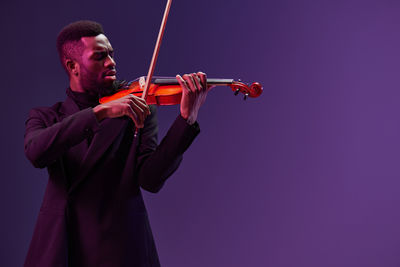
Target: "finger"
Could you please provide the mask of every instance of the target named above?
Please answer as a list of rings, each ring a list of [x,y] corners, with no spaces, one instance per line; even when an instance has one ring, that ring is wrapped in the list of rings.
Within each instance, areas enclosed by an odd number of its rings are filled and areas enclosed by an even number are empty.
[[[191,93],[191,91],[188,87],[188,85],[186,81],[179,75],[176,75],[176,78],[179,84],[181,85],[182,89],[183,90],[187,92]]]
[[[200,79],[202,86],[203,90],[208,90],[210,89],[207,84],[207,77],[205,73],[201,72],[197,72],[197,75]]]
[[[137,117],[139,123],[142,124],[144,123],[145,117],[146,117],[145,112],[141,107],[134,102],[135,101],[130,100],[129,104],[131,108],[132,108],[134,112]]]
[[[129,98],[132,101],[137,105],[144,111],[145,115],[145,117],[151,113],[150,110],[150,109],[145,100],[141,98],[131,94]]]
[[[132,118],[135,123],[135,124],[138,128],[142,123],[141,122],[142,120],[139,112],[136,111],[134,105],[131,104],[133,103],[128,103],[127,102],[128,106],[125,110],[125,114]]]
[[[195,73],[193,73],[192,76],[195,84],[198,90],[198,91],[202,91],[203,89],[203,87],[201,83],[200,77]]]
[[[136,114],[135,113],[132,108],[129,104],[127,104],[125,109],[124,110],[124,115],[125,115],[131,118],[134,123],[137,129],[138,128],[142,128]]]
[[[196,93],[198,90],[196,86],[195,85],[194,80],[192,76],[193,75],[189,75],[185,74],[183,77],[187,82],[189,86],[189,89],[194,93]]]
[[[132,94],[130,94],[126,96],[126,98],[132,100],[136,102],[141,102],[143,104],[147,104],[145,100],[140,97],[136,96]]]
[[[145,115],[145,117],[151,113],[150,111],[150,107],[147,104],[145,100],[141,98],[135,97],[133,101],[144,111]],[[139,100],[141,101],[138,101]]]

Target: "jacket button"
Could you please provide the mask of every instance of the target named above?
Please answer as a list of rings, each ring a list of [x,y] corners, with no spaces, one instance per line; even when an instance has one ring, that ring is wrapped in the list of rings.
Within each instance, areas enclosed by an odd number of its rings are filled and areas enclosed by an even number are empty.
[[[91,129],[87,128],[86,127],[85,131],[87,135],[87,136],[91,136],[93,134]]]

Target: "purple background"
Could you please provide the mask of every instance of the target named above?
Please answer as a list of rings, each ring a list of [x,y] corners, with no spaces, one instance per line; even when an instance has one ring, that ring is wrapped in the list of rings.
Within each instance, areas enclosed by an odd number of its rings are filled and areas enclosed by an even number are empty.
[[[164,76],[201,70],[216,78],[232,78],[263,83],[265,91],[260,98],[246,101],[232,95],[229,88],[219,87],[210,92],[199,118],[202,131],[186,155],[182,165],[158,195],[144,193],[162,266],[268,266],[275,267],[352,266],[400,266],[400,180],[400,127],[399,122],[400,74],[400,2],[395,0],[357,1],[240,0],[224,1],[206,0],[200,1],[174,0],[155,74]],[[0,266],[21,266],[32,235],[47,178],[46,171],[34,169],[23,154],[24,122],[31,107],[47,106],[64,99],[67,79],[58,61],[55,46],[56,33],[66,24],[79,19],[92,19],[101,22],[115,49],[120,78],[135,78],[146,74],[166,1],[149,0],[124,2],[72,0],[68,1],[17,1],[11,2],[1,1],[1,75],[2,82],[1,129],[0,250]],[[177,107],[161,107],[159,113],[161,138],[179,111]]]

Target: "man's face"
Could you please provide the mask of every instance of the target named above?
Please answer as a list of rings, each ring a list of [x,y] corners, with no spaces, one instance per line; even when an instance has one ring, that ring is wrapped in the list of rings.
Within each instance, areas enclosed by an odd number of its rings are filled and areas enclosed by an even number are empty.
[[[83,50],[82,55],[79,61],[79,76],[81,85],[84,90],[89,93],[101,94],[111,88],[116,78],[116,70],[115,68],[116,64],[113,58],[114,54],[113,48],[105,35],[101,34],[94,37],[82,37],[81,40],[83,44]]]

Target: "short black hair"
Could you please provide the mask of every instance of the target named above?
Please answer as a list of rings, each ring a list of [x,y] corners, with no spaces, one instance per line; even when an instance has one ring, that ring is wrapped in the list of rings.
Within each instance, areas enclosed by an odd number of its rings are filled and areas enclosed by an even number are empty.
[[[102,25],[94,21],[86,20],[81,20],[72,23],[66,26],[62,29],[58,35],[57,40],[57,48],[59,55],[61,63],[67,72],[68,73],[67,67],[65,65],[65,59],[75,59],[76,61],[75,55],[82,53],[81,49],[82,47],[80,41],[81,37],[87,37],[96,36],[100,34],[104,34],[104,29],[103,31]]]

